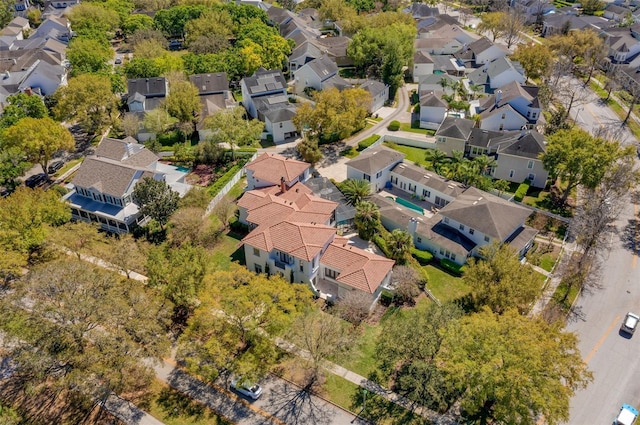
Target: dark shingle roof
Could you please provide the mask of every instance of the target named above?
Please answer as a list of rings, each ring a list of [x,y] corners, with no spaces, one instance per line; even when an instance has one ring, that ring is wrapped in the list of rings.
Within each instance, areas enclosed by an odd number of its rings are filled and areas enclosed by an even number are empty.
[[[499,154],[504,154],[535,159],[539,159],[540,155],[546,151],[544,136],[534,130],[530,130],[526,131],[513,132],[504,136],[495,138],[491,142],[492,145],[498,145],[497,152]]]
[[[287,84],[281,71],[277,70],[270,70],[260,69],[251,76],[243,78],[243,80],[251,95],[257,95],[268,92],[278,90],[286,89]]]
[[[438,191],[443,194],[450,196],[454,198],[462,194],[465,189],[464,185],[458,182],[446,178],[418,166],[404,162],[397,165],[392,169],[393,173],[397,174],[420,184]]]
[[[163,97],[167,95],[166,79],[163,77],[157,77],[153,78],[148,78],[128,79],[128,91],[129,95],[133,95],[135,93],[139,93],[148,98],[153,97]]]
[[[349,166],[368,174],[372,175],[394,163],[401,161],[405,155],[395,150],[382,146],[378,146],[352,159],[346,163]]]
[[[422,94],[420,98],[420,103],[421,107],[439,107],[446,108],[447,104],[443,99],[442,101],[442,96],[443,92],[437,91],[433,91],[431,92],[427,92]]]
[[[328,178],[323,177],[322,177],[308,179],[304,184],[313,191],[314,195],[322,198],[328,200],[338,203],[338,207],[336,209],[336,216],[346,220],[353,219],[355,216],[355,207],[348,204],[347,200],[344,196]]]
[[[471,134],[471,130],[475,125],[474,121],[467,119],[447,116],[438,129],[435,135],[440,136],[455,138],[462,140],[467,140]]]
[[[229,81],[226,72],[217,72],[219,73],[203,74],[196,74],[189,77],[191,83],[198,88],[200,96],[201,95],[218,93],[230,90],[229,89]]]

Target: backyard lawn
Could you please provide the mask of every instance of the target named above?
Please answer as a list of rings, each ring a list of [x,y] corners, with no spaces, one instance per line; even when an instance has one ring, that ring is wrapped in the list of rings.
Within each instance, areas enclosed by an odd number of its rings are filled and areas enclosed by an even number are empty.
[[[427,149],[420,148],[401,145],[385,142],[384,145],[388,147],[403,153],[406,155],[405,159],[410,162],[419,164],[426,167],[431,164],[425,158],[426,153]]]
[[[456,277],[433,265],[428,265],[423,267],[428,276],[428,280],[427,287],[440,302],[445,302],[455,300],[461,298],[471,292],[471,287],[465,283],[461,277]]]

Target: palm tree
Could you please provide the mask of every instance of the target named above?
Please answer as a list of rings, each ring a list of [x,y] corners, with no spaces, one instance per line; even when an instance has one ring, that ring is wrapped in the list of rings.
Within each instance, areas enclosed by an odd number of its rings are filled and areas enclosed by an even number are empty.
[[[343,183],[341,188],[343,194],[347,200],[348,204],[356,206],[367,197],[370,195],[370,182],[360,179],[348,179]]]
[[[394,229],[389,235],[386,242],[391,258],[400,264],[404,264],[407,260],[410,254],[413,243],[412,236],[406,231],[399,229]]]
[[[494,158],[486,155],[481,155],[476,157],[472,160],[474,167],[476,167],[480,174],[485,175],[489,175],[492,168],[496,166],[497,164]]]
[[[374,204],[368,201],[361,201],[356,207],[356,212],[354,220],[359,236],[365,240],[370,240],[374,235],[380,225],[380,213],[378,207]]]
[[[428,149],[425,155],[425,159],[431,163],[431,167],[437,174],[441,174],[443,167],[448,161],[446,154],[442,151],[438,149]]]

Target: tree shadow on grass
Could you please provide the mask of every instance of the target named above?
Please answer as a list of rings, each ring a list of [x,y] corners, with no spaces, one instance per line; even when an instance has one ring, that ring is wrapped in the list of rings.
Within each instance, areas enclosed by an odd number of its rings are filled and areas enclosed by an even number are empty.
[[[200,404],[196,402],[189,397],[169,388],[163,388],[160,392],[157,399],[157,403],[167,415],[168,418],[189,417],[197,421],[201,420],[205,418],[205,408]]]
[[[408,425],[426,425],[431,423],[428,420],[390,401],[379,395],[368,392],[366,395],[366,404],[365,401],[365,395],[362,388],[357,388],[351,397],[351,403],[350,410],[358,413],[359,418],[363,418],[372,423],[387,423],[395,425]]]

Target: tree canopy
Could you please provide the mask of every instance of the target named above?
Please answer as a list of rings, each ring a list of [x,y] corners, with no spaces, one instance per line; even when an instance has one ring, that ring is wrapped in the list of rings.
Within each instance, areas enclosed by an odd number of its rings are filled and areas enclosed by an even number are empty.
[[[529,44],[519,44],[511,58],[517,61],[523,66],[527,77],[535,79],[540,78],[545,78],[549,76],[552,69],[554,58],[552,53],[545,45],[534,43]]]
[[[74,76],[84,73],[96,73],[109,70],[109,66],[107,61],[113,58],[113,52],[110,47],[94,39],[83,37],[75,37],[69,44],[66,54],[71,66],[71,75]]]
[[[243,107],[236,107],[232,109],[221,110],[205,119],[204,124],[205,129],[210,130],[210,135],[206,138],[213,143],[220,143],[227,144],[233,150],[235,146],[249,146],[259,139],[264,129],[264,123],[256,119],[248,119],[246,112]]]
[[[193,125],[198,118],[197,117],[201,110],[201,104],[199,98],[199,90],[190,81],[180,80],[173,83],[170,91],[165,100],[164,106],[171,117],[175,118],[181,123],[190,125],[193,131]]]
[[[7,146],[20,148],[24,155],[31,161],[40,164],[45,174],[48,176],[48,164],[53,154],[60,150],[68,151],[74,149],[75,143],[71,133],[59,123],[48,117],[40,118],[25,117],[12,126],[5,130],[4,136]]]
[[[48,111],[42,99],[38,96],[29,95],[25,93],[18,93],[7,97],[8,104],[5,106],[1,117],[0,118],[0,127],[9,127],[15,124],[21,119],[26,117],[37,118],[43,118],[48,116]]]
[[[178,206],[179,194],[171,189],[166,182],[147,177],[136,183],[132,196],[134,200],[139,206],[139,210],[142,215],[150,217],[158,223],[163,229]]]
[[[536,424],[539,416],[544,415],[546,423],[555,424],[569,420],[569,401],[577,389],[584,388],[592,378],[580,355],[575,334],[564,332],[559,324],[551,325],[540,319],[530,319],[511,309],[498,316],[487,308],[478,313],[463,317],[450,323],[442,334],[442,341],[436,362],[456,389],[461,392],[460,401],[464,415],[469,421],[484,423],[493,420],[500,423]]]

